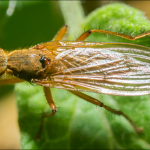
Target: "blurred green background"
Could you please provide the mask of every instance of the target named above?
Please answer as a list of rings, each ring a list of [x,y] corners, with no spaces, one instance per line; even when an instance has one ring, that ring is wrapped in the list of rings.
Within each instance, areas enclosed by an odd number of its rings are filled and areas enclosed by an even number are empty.
[[[27,47],[43,42],[50,41],[57,32],[60,27],[64,25],[63,17],[62,16],[58,5],[57,2],[47,1],[43,2],[37,1],[38,2],[22,1],[24,2],[20,1],[17,2],[13,1],[9,3],[16,3],[14,10],[13,14],[10,16],[7,15],[8,7],[8,2],[1,2],[0,5],[0,21],[1,19],[0,28],[0,44],[3,49],[8,50],[16,49],[20,48]]]

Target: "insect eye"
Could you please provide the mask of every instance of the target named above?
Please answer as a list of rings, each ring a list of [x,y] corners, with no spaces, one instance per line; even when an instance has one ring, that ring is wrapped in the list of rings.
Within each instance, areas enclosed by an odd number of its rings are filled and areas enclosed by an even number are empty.
[[[51,59],[50,58],[42,57],[41,58],[39,61],[42,63],[42,67],[44,68],[51,63]]]

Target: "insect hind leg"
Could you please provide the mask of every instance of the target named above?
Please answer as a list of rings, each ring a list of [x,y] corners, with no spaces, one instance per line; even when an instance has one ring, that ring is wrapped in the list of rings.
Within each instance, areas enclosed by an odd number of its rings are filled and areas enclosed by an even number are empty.
[[[128,116],[121,111],[116,110],[109,107],[105,105],[101,102],[96,99],[85,94],[80,92],[74,91],[70,91],[70,92],[83,99],[89,102],[99,106],[102,107],[103,107],[107,110],[115,114],[120,115],[126,118],[130,123],[133,127],[137,133],[139,133],[143,132],[143,128],[142,127],[138,127]]]
[[[148,35],[150,35],[150,31],[140,34],[136,36],[132,36],[119,33],[110,31],[103,30],[97,29],[91,29],[93,30],[89,30],[85,32],[82,34],[81,35],[79,38],[78,37],[76,41],[84,41],[90,34],[95,33],[102,33],[116,36],[124,38],[124,39],[133,40],[139,39]]]

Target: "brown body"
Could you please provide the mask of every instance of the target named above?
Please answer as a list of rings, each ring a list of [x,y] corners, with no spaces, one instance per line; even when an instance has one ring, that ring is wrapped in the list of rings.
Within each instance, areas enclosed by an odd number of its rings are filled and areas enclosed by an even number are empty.
[[[44,58],[48,58],[51,63],[51,53],[48,51],[43,51],[30,48],[31,49],[16,50],[8,54],[7,59],[7,72],[12,74],[22,79],[29,81],[31,81],[31,79],[35,78],[37,79],[46,78],[45,72],[47,68],[45,67],[44,66],[42,61],[40,61]]]
[[[29,49],[15,50],[7,54],[1,49],[0,50],[0,59],[1,57],[0,62],[1,66],[0,67],[0,75],[7,73],[11,74],[19,78],[29,81],[31,81],[31,79],[45,79],[47,76],[47,71],[51,68],[54,57],[52,53],[50,51],[46,50],[40,50],[31,48]]]

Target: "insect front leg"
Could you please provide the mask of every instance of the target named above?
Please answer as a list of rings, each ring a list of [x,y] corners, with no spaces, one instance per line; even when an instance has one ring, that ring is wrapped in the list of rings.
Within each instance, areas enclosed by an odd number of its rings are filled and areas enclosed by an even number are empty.
[[[58,41],[62,40],[65,35],[67,31],[67,27],[69,26],[66,25],[62,27],[55,36],[52,41]]]
[[[5,78],[7,79],[1,79],[0,81],[0,85],[13,84],[22,82],[25,81],[18,78],[9,78],[11,79],[7,78],[9,79]]]
[[[138,127],[128,116],[121,111],[118,111],[109,107],[105,105],[101,102],[96,99],[89,96],[80,92],[74,91],[70,91],[70,92],[83,99],[89,102],[99,106],[102,107],[103,107],[109,111],[115,114],[120,115],[126,118],[130,123],[133,127],[137,133],[143,132],[143,128],[142,127]]]
[[[44,122],[45,117],[49,117],[54,115],[56,112],[56,106],[53,100],[50,88],[46,87],[43,87],[44,92],[46,97],[46,99],[52,111],[52,113],[46,113],[42,114],[42,118],[40,126],[38,133],[35,138],[38,139],[40,139],[43,128]]]
[[[150,31],[146,32],[136,36],[132,36],[119,33],[110,31],[103,30],[97,29],[91,29],[93,30],[89,30],[85,32],[78,38],[77,39],[76,41],[84,41],[90,34],[95,32],[96,33],[102,33],[116,36],[124,38],[124,39],[133,40],[139,39],[148,35],[150,35]]]

